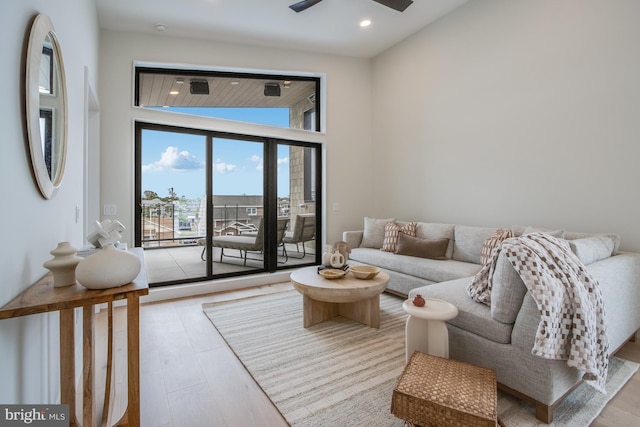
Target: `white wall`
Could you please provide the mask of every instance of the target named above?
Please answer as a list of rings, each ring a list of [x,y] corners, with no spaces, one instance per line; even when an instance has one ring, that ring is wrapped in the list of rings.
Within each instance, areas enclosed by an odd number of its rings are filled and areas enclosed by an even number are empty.
[[[2,130],[0,162],[0,179],[2,183],[2,207],[0,214],[3,242],[0,252],[0,306],[6,304],[47,272],[41,264],[52,257],[49,253],[61,241],[68,241],[78,248],[83,244],[83,221],[75,222],[75,205],[83,209],[82,182],[83,175],[84,113],[84,69],[88,67],[91,85],[97,85],[97,57],[98,35],[96,14],[93,2],[82,0],[22,0],[3,3],[0,19],[0,42],[3,58],[0,68],[0,79],[3,83],[3,96],[0,102],[0,126]],[[67,78],[69,115],[68,132],[67,167],[60,190],[54,200],[46,200],[41,197],[31,173],[24,126],[24,104],[22,98],[24,59],[31,20],[39,12],[50,16],[61,45]],[[3,352],[0,367],[0,403],[20,403],[55,402],[59,398],[58,367],[58,315],[29,315],[20,319],[0,320],[0,348]]]
[[[340,203],[340,211],[328,211],[326,228],[328,241],[340,240],[348,215],[363,216],[367,211],[366,205],[373,190],[368,184],[372,178],[370,141],[371,137],[371,124],[370,61],[366,60],[277,49],[176,38],[160,34],[156,36],[102,31],[100,37],[100,97],[102,138],[101,163],[101,203],[117,205],[117,219],[128,228],[123,240],[133,244],[134,120],[170,120],[171,114],[133,107],[134,63],[140,61],[156,63],[211,67],[322,74],[326,79],[326,134],[318,134],[211,119],[183,118],[172,123],[191,124],[224,131],[256,133],[324,142],[326,149],[327,181],[325,186],[327,206],[332,208],[334,202]]]
[[[579,231],[621,233],[623,249],[640,251],[640,203],[637,190],[640,179],[640,81],[640,2],[631,0],[533,0],[525,1],[485,0],[470,2],[374,59],[373,64],[373,134],[375,162],[379,171],[375,176],[380,202],[371,215],[488,226],[533,225]]]

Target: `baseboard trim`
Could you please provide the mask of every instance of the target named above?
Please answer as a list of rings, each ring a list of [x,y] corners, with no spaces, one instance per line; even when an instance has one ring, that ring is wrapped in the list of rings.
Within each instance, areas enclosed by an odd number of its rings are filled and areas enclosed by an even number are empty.
[[[192,283],[151,288],[149,294],[140,298],[140,303],[147,303],[195,296],[219,292],[234,290],[285,282],[289,281],[290,271],[281,271],[281,272],[258,274],[249,276]]]

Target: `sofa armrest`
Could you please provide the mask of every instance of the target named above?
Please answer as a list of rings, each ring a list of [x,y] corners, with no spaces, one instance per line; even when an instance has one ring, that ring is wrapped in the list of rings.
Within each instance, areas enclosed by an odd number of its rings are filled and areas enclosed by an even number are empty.
[[[640,329],[640,313],[637,308],[640,303],[640,253],[621,252],[616,255],[587,265],[586,269],[597,279],[604,302],[605,308],[605,320],[610,351],[617,350],[636,331]],[[533,345],[540,320],[540,313],[531,294],[527,292],[515,322],[512,334],[512,344],[524,351],[530,351]]]
[[[343,241],[345,241],[350,248],[355,248],[359,247],[362,241],[364,230],[359,230],[355,231],[343,231]]]
[[[605,316],[607,328],[607,335],[609,339],[610,350],[613,351],[622,345],[636,331],[640,328],[640,312],[638,308],[640,304],[640,254],[629,252],[619,252],[618,254],[588,265],[585,268],[598,280],[605,305]]]

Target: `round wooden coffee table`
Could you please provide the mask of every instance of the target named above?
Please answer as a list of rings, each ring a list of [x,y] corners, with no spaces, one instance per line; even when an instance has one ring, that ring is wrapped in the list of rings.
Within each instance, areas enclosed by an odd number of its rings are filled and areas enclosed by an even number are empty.
[[[388,274],[382,270],[374,279],[365,280],[357,279],[352,273],[348,273],[341,279],[327,279],[317,273],[317,266],[299,269],[291,273],[290,279],[295,289],[303,295],[303,326],[306,328],[313,325],[333,318],[340,315],[375,328],[379,328],[379,296],[386,288],[389,278]]]

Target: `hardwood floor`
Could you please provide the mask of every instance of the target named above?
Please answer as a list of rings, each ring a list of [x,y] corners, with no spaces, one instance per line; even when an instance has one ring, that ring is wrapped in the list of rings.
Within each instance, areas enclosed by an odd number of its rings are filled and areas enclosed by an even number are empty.
[[[593,427],[635,426],[640,425],[640,401],[638,397],[640,394],[640,369],[634,375],[623,387],[613,399],[607,405],[596,420],[590,425]],[[637,332],[635,342],[628,342],[617,354],[618,357],[640,363],[640,336]]]
[[[292,289],[288,282],[274,285],[162,302],[143,304],[140,311],[141,361],[141,421],[143,427],[216,427],[220,426],[239,427],[283,427],[289,425],[247,372],[202,311],[202,303],[227,300]],[[611,401],[591,426],[595,427],[610,427],[640,425],[640,372],[636,372],[634,376]],[[121,309],[116,309],[114,332],[116,339],[116,358],[122,362],[126,356],[125,320]],[[640,337],[634,342],[627,343],[618,354],[623,358],[640,363]],[[116,388],[121,397],[115,410],[123,413],[126,400],[126,375],[122,372],[116,374]],[[97,321],[107,323],[104,309],[97,317]],[[106,361],[98,360],[97,365],[104,372]],[[101,354],[101,344],[97,342],[96,354]],[[96,386],[104,388],[104,377]],[[96,341],[106,341],[105,337],[97,336]]]
[[[201,307],[203,303],[233,299],[292,289],[289,283],[274,285],[162,302],[143,304],[140,311],[140,353],[141,423],[143,427],[211,427],[224,426],[235,427],[264,426],[283,427],[289,425],[248,373],[204,314]],[[116,365],[126,366],[126,335],[124,309],[116,308],[114,318],[114,326]],[[116,388],[119,399],[115,404],[117,414],[123,414],[126,403],[126,371],[116,373]],[[97,360],[97,395],[103,394],[106,360]],[[105,354],[106,336],[97,336],[96,341],[96,355]],[[106,329],[106,309],[96,315],[96,322],[104,323],[100,330]]]

